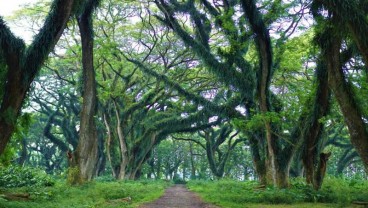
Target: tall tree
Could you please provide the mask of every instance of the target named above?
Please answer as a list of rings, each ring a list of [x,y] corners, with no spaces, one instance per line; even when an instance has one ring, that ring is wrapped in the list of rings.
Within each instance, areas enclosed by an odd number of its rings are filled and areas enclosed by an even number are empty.
[[[82,95],[83,99],[80,123],[79,138],[78,145],[73,155],[72,162],[72,167],[77,166],[77,176],[74,176],[75,181],[71,181],[72,184],[92,180],[96,173],[98,158],[98,143],[96,125],[95,121],[97,97],[96,92],[96,86],[93,53],[94,44],[93,39],[93,29],[92,18],[94,9],[99,5],[99,0],[88,0],[85,4],[80,15],[77,17],[78,25],[80,30],[82,45],[83,82],[83,91]]]
[[[315,19],[319,20],[319,32],[316,38],[317,42],[321,49],[322,59],[327,64],[328,78],[328,83],[334,94],[339,105],[350,133],[351,142],[362,159],[366,172],[368,172],[368,136],[367,125],[365,121],[367,117],[363,112],[360,104],[356,101],[357,97],[352,90],[354,87],[350,81],[346,79],[344,72],[345,64],[350,58],[346,59],[345,53],[349,48],[340,52],[343,48],[343,40],[349,41],[349,35],[352,36],[353,43],[359,49],[359,53],[363,58],[364,63],[366,68],[367,61],[366,56],[366,49],[362,46],[366,45],[366,41],[362,37],[368,27],[368,23],[365,17],[361,15],[365,13],[365,8],[362,1],[344,2],[335,5],[332,1],[313,1],[313,12]],[[322,13],[322,8],[327,8],[329,16],[325,18]],[[353,17],[349,16],[351,11],[357,14]],[[340,24],[342,22],[345,24]]]

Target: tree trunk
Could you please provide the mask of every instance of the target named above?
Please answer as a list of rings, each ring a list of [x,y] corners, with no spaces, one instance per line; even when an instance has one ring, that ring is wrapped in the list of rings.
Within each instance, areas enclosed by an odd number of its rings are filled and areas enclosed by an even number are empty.
[[[93,40],[92,17],[93,9],[96,3],[94,0],[90,0],[86,5],[86,7],[82,15],[78,17],[78,23],[81,35],[82,45],[83,80],[83,100],[80,123],[80,136],[78,145],[75,154],[75,164],[77,167],[79,176],[76,181],[71,181],[72,184],[81,183],[92,180],[95,175],[98,156],[98,145],[97,132],[94,117],[96,113],[96,90],[95,73],[93,65]]]
[[[17,161],[18,161],[18,165],[20,166],[24,166],[24,165],[26,161],[28,156],[27,147],[27,138],[22,137],[24,138],[21,139],[21,143],[22,149],[21,147],[21,152],[20,156]]]
[[[288,188],[289,186],[289,169],[280,169],[282,170],[277,170],[276,173],[276,180],[277,182],[276,186],[280,188]]]
[[[317,82],[318,84],[314,101],[313,108],[307,117],[304,123],[305,127],[303,130],[302,135],[304,138],[304,145],[305,143],[303,158],[303,164],[305,169],[306,179],[307,184],[314,184],[315,174],[318,169],[317,168],[319,162],[317,157],[320,151],[322,151],[318,149],[318,142],[320,138],[324,125],[320,120],[322,117],[326,116],[329,108],[330,102],[330,92],[327,79],[328,75],[327,69],[325,63],[319,61],[317,68]]]
[[[162,178],[161,165],[161,159],[159,159],[156,165],[157,166],[156,169],[157,170],[156,173],[156,179],[161,179]]]
[[[319,190],[321,188],[322,184],[327,168],[327,162],[331,154],[332,153],[321,153],[319,156],[319,162],[315,176],[313,186],[315,190]]]
[[[188,143],[190,144],[190,156],[191,170],[191,174],[190,179],[196,179],[196,169],[194,159],[193,146],[192,142]]]
[[[115,113],[117,121],[117,125],[116,128],[119,140],[120,148],[121,159],[120,164],[120,170],[118,175],[118,179],[125,179],[129,160],[127,144],[126,143],[125,136],[122,129],[123,128],[122,124],[123,125],[122,121],[120,119],[120,115],[116,101],[113,101]]]
[[[262,137],[262,133],[258,131],[259,132],[249,132],[250,137],[249,138],[249,142],[251,153],[252,160],[254,169],[257,176],[260,184],[263,185],[267,185],[268,183],[267,177],[266,158],[266,152],[263,147],[265,144],[264,140],[260,137]],[[251,107],[247,105],[246,110],[248,119],[252,116],[250,112]]]
[[[118,120],[117,124],[118,122],[117,130],[119,139],[121,155],[120,171],[119,174],[118,179],[124,179],[129,159],[128,153],[128,149],[124,137],[119,119]]]
[[[103,116],[106,129],[107,133],[106,146],[106,153],[109,163],[111,167],[112,175],[115,178],[117,178],[118,174],[116,172],[113,164],[111,155],[111,151],[112,135],[110,125],[108,121],[109,119],[106,117],[108,116],[107,113],[104,113],[104,116]]]
[[[358,106],[352,93],[353,91],[345,79],[340,60],[340,52],[341,40],[335,37],[330,37],[331,43],[325,48],[325,52],[324,57],[327,62],[328,74],[329,74],[328,79],[329,85],[334,93],[343,115],[350,134],[350,139],[357,152],[361,158],[365,168],[365,170],[368,174],[368,133],[366,127],[361,111]]]
[[[217,179],[218,179],[222,178],[223,174],[223,171],[220,171],[218,164],[216,164],[214,151],[213,148],[214,145],[210,142],[208,138],[206,138],[206,154],[209,165],[211,171]],[[206,135],[206,137],[209,137],[209,135]]]
[[[104,152],[105,152],[105,147],[103,135],[105,133],[100,131],[103,129],[99,128],[101,129],[97,129],[98,147],[98,152],[97,154],[98,156],[96,168],[96,171],[95,175],[98,176],[99,176],[105,171],[106,167],[106,156]]]
[[[0,155],[4,152],[6,146],[10,139],[16,125],[16,121],[19,116],[25,95],[29,87],[30,83],[26,85],[23,82],[23,76],[22,71],[19,65],[20,59],[20,54],[13,54],[11,58],[8,58],[7,62],[8,68],[7,81],[5,85],[5,92],[2,101],[0,111]]]
[[[272,65],[273,59],[271,39],[267,28],[258,9],[254,0],[248,1],[243,0],[242,3],[243,9],[253,31],[256,35],[256,40],[258,52],[260,58],[259,75],[257,94],[258,98],[259,106],[261,113],[265,114],[271,111],[271,104],[269,100],[269,86],[272,75]],[[288,172],[286,175],[282,167],[289,167],[290,161],[282,161],[278,160],[279,154],[282,153],[277,140],[280,139],[272,133],[275,130],[272,123],[266,119],[264,121],[265,129],[265,133],[267,144],[267,148],[268,152],[267,157],[267,171],[274,185],[284,185],[278,188],[284,188],[288,186]],[[282,171],[279,173],[276,171]],[[284,162],[288,165],[283,164]]]

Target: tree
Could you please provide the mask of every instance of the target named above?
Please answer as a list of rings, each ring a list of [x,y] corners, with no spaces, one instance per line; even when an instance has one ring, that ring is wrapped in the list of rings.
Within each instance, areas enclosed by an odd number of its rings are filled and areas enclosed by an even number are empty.
[[[204,0],[197,3],[193,1],[187,1],[180,3],[176,1],[164,1],[158,0],[154,2],[162,12],[162,16],[156,16],[161,22],[171,28],[183,41],[205,64],[208,70],[216,74],[219,80],[240,93],[246,113],[246,119],[243,115],[237,119],[251,120],[256,115],[263,124],[265,131],[252,135],[251,143],[256,170],[263,183],[270,182],[280,187],[287,187],[291,160],[300,142],[300,135],[290,135],[291,141],[280,138],[282,131],[278,123],[271,120],[280,113],[283,107],[274,93],[269,90],[272,76],[279,64],[279,57],[273,58],[272,42],[267,27],[276,19],[271,15],[262,15],[254,1],[223,1],[223,4],[213,3]],[[249,61],[245,58],[252,40],[254,40],[258,56],[256,65],[252,66]],[[276,46],[280,47],[286,39],[293,31],[298,22],[298,17],[290,23],[290,27],[281,32],[281,38],[277,41]],[[180,23],[180,14],[184,13],[191,18],[193,29],[188,31],[186,23]],[[270,4],[271,11],[279,12],[287,10],[288,6],[277,8],[278,2]],[[218,37],[226,42],[219,47],[209,44]],[[260,152],[263,141],[267,142],[266,148],[267,152]],[[294,17],[303,16],[304,12],[299,12]],[[242,13],[241,17],[237,17],[237,12]],[[217,47],[217,51],[211,49]],[[263,154],[267,156],[262,159]],[[265,136],[265,140],[260,139]]]
[[[345,64],[351,57],[351,55],[349,47],[341,52],[344,38],[348,43],[352,35],[352,45],[359,49],[359,54],[363,59],[364,65],[367,65],[366,51],[363,47],[366,42],[362,37],[368,27],[367,21],[363,15],[365,8],[363,2],[357,1],[340,4],[336,7],[332,5],[332,1],[313,1],[313,12],[315,19],[319,20],[318,25],[320,27],[316,39],[317,43],[321,49],[321,60],[325,62],[328,73],[328,83],[334,94],[339,105],[350,133],[351,142],[362,159],[367,173],[368,171],[368,134],[364,118],[367,116],[362,113],[361,107],[357,102],[354,94],[352,90],[353,86],[345,77],[344,70]],[[321,13],[322,7],[326,7],[329,13],[329,17],[324,17]],[[353,17],[349,15],[353,11],[358,14]]]
[[[239,132],[234,131],[233,127],[228,123],[224,123],[226,124],[219,125],[215,127],[202,130],[197,133],[198,135],[191,138],[183,138],[173,137],[177,140],[191,141],[196,143],[203,148],[206,153],[207,158],[210,170],[215,177],[219,179],[223,177],[225,172],[225,167],[229,158],[230,158],[235,147],[240,143],[245,141],[245,139],[237,138]],[[204,144],[199,138],[203,138],[205,142]]]
[[[80,126],[78,146],[71,159],[71,168],[76,167],[76,175],[72,176],[71,183],[74,184],[92,180],[96,173],[98,158],[98,143],[95,119],[97,98],[94,64],[93,53],[94,44],[93,39],[93,31],[92,16],[94,9],[99,5],[99,0],[90,0],[85,3],[82,11],[77,18],[78,24],[80,30],[82,46],[83,81],[83,94],[82,92],[83,101],[80,122]]]
[[[25,46],[24,41],[14,36],[10,30],[6,25],[2,17],[0,17],[0,37],[1,47],[0,52],[2,63],[7,68],[2,68],[2,71],[6,71],[6,76],[2,77],[1,84],[1,88],[4,89],[2,99],[1,97],[0,118],[0,155],[4,152],[6,146],[9,141],[14,130],[16,121],[20,114],[20,111],[25,98],[31,84],[48,55],[53,49],[60,37],[76,5],[73,0],[54,0],[49,13],[40,31],[35,37],[32,43],[27,47]]]

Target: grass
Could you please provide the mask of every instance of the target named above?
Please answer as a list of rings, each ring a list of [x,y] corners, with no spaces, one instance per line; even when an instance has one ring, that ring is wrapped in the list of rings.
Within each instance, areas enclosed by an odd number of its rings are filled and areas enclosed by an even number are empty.
[[[31,196],[29,201],[8,201],[0,197],[0,208],[113,208],[136,207],[143,203],[152,201],[160,197],[163,193],[164,189],[173,184],[165,181],[143,180],[139,181],[116,181],[109,177],[100,177],[92,182],[79,186],[69,186],[64,179],[53,179],[36,170],[30,169],[21,170],[11,167],[9,168],[0,170],[0,191],[0,195],[6,193],[30,193]],[[288,208],[295,207],[301,208],[314,207],[320,208],[325,207],[352,207],[352,201],[361,201],[368,202],[368,181],[360,179],[326,178],[321,191],[315,191],[309,186],[305,184],[304,179],[296,179],[292,180],[290,189],[276,189],[272,187],[267,187],[264,189],[257,189],[258,183],[254,181],[250,181],[242,182],[230,180],[208,181],[189,181],[187,184],[188,188],[196,192],[207,202],[226,208],[253,208],[257,207],[272,208],[284,207]],[[128,198],[132,198],[127,202],[121,199]]]
[[[326,178],[324,185],[320,191],[316,191],[304,183],[304,179],[296,179],[292,181],[292,185],[290,189],[276,189],[272,187],[268,187],[264,190],[260,190],[256,188],[258,186],[257,182],[252,181],[242,182],[238,182],[229,180],[211,181],[190,181],[187,185],[189,189],[199,194],[204,201],[223,207],[229,208],[260,207],[314,207],[353,207],[352,201],[368,201],[368,181],[360,180],[350,180],[334,178]]]
[[[26,192],[31,194],[31,200],[23,202],[7,201],[0,197],[0,208],[80,208],[107,208],[136,207],[140,204],[154,200],[160,197],[163,193],[164,189],[170,185],[168,182],[160,181],[142,180],[144,181],[124,181],[106,182],[96,181],[81,186],[73,187],[66,185],[66,181],[58,181],[53,187],[26,187],[20,188],[2,189],[0,193],[8,192],[15,193],[22,193]],[[131,197],[131,202],[126,202],[119,200],[126,197]]]

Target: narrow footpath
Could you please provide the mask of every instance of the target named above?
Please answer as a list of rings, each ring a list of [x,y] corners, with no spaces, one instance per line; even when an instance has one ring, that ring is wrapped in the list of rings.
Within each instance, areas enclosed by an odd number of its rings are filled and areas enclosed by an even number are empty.
[[[186,185],[174,185],[166,190],[163,196],[162,196],[158,199],[156,201],[145,204],[140,206],[139,208],[219,208],[216,206],[204,203],[196,194],[188,190],[185,186]]]

